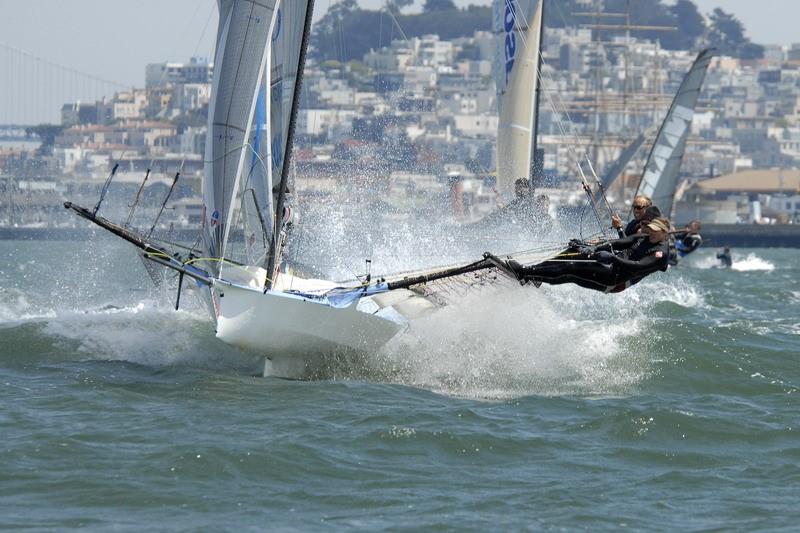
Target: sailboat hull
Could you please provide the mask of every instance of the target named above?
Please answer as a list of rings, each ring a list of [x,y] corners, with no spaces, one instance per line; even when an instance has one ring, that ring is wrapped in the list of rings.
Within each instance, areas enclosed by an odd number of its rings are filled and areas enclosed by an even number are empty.
[[[346,353],[371,353],[381,348],[403,328],[403,324],[358,310],[355,305],[347,308],[335,308],[328,305],[285,293],[269,291],[265,293],[260,290],[231,284],[215,283],[217,307],[217,337],[225,343],[262,354],[267,358],[265,374],[287,377],[300,377],[308,365],[321,356]]]

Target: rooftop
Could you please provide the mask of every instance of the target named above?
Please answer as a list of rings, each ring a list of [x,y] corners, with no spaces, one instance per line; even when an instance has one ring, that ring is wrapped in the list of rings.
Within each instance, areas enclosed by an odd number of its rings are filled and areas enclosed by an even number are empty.
[[[800,192],[800,170],[768,169],[746,170],[698,182],[695,186],[703,192],[745,192],[769,194],[784,192]]]

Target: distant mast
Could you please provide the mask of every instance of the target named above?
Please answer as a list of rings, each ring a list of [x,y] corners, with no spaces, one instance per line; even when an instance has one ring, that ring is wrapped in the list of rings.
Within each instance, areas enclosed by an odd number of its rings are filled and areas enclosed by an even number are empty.
[[[543,0],[495,0],[493,28],[497,42],[497,55],[495,63],[495,72],[499,117],[497,137],[497,190],[506,200],[514,196],[514,182],[519,179],[531,180],[534,155],[537,122],[536,118],[538,97],[541,39],[543,20]]]

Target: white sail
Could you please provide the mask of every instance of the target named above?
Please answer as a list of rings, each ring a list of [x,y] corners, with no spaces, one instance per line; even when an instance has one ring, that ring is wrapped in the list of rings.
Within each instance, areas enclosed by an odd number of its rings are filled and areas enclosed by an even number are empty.
[[[275,193],[282,178],[282,174],[287,153],[289,128],[298,75],[298,70],[303,43],[304,27],[309,7],[309,1],[287,0],[282,2],[277,14],[276,24],[272,36],[272,46],[270,80],[270,103],[271,159],[274,188]]]
[[[644,172],[637,189],[636,195],[649,196],[665,216],[670,216],[680,175],[680,169],[698,97],[708,68],[713,55],[713,50],[707,49],[700,52],[686,75],[673,100],[664,122],[661,127],[648,157]]]
[[[241,223],[238,218],[243,197],[254,198],[261,196],[262,203],[268,203],[266,192],[269,176],[260,163],[253,164],[254,149],[252,143],[260,125],[253,128],[259,93],[264,86],[264,78],[269,49],[269,38],[276,19],[275,0],[218,0],[220,13],[211,101],[209,105],[209,113],[203,186],[205,251],[211,259],[224,257],[226,242],[233,226]],[[256,216],[245,208],[243,212],[248,213],[249,225]],[[220,272],[217,264],[211,264],[210,269],[216,273]],[[262,168],[250,173],[253,166]],[[242,194],[252,188],[252,193]],[[259,205],[264,210],[268,205]]]
[[[495,63],[495,71],[499,117],[497,140],[497,191],[508,199],[513,195],[514,183],[519,178],[530,179],[532,168],[537,87],[539,82],[538,71],[541,36],[542,0],[494,0],[493,27],[497,43],[497,57]]]

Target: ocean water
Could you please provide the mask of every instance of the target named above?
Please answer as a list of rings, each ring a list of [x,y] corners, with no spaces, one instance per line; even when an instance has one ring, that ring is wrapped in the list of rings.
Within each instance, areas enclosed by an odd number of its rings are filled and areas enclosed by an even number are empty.
[[[715,269],[714,249],[702,249],[670,272],[656,274],[624,294],[604,295],[566,286],[509,290],[475,296],[414,323],[381,352],[350,361],[331,361],[314,380],[300,381],[255,377],[260,358],[218,343],[203,312],[189,304],[177,313],[171,309],[173,295],[154,290],[132,248],[101,238],[87,243],[0,242],[0,529],[60,530],[80,527],[91,530],[434,530],[588,529],[593,530],[796,530],[800,521],[800,250],[734,250],[734,269]]]

